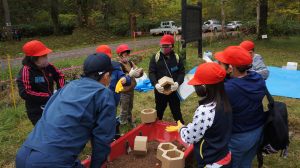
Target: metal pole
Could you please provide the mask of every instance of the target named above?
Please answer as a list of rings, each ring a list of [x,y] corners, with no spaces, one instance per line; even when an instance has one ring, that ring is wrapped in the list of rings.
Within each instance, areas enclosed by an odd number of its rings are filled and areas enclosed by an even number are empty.
[[[182,31],[181,38],[182,48],[181,46],[182,50],[181,55],[184,62],[186,61],[186,44],[185,40],[186,30],[186,8],[187,2],[186,0],[182,0],[181,2],[182,10],[181,21],[182,19]]]
[[[199,25],[200,23],[200,28],[201,30],[198,30],[201,32],[200,39],[198,41],[198,55],[201,59],[202,55],[203,51],[202,52],[202,4],[201,0],[198,1],[198,5],[200,8],[200,18],[199,23],[200,21]]]
[[[11,56],[7,55],[7,61],[9,70],[10,80],[11,92],[11,96],[15,110],[16,108],[16,102],[14,94],[14,87],[13,83],[14,81],[13,80],[11,67],[10,62],[10,57]]]

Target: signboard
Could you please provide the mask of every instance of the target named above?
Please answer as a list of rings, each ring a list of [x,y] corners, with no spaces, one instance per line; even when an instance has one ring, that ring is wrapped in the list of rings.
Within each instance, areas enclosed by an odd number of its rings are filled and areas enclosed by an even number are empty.
[[[183,25],[182,30],[183,28],[183,39],[184,39],[186,43],[196,41],[201,40],[202,32],[202,27],[201,22],[202,24],[201,17],[201,7],[199,6],[195,6],[187,5],[185,9],[185,18],[183,18]]]

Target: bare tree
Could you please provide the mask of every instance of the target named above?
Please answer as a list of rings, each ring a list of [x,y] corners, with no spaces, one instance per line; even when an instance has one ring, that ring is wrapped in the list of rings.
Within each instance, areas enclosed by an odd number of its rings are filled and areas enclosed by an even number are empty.
[[[55,35],[59,35],[60,33],[60,29],[59,14],[59,4],[58,0],[50,0],[50,13],[52,20],[54,28],[54,33]]]
[[[221,9],[222,23],[222,36],[225,37],[226,37],[225,22],[225,9],[224,11],[225,4],[225,0],[221,0]]]
[[[9,6],[7,0],[2,0],[3,7],[4,11],[5,19],[6,31],[5,29],[6,38],[12,39],[11,26],[11,22],[10,13]]]
[[[88,22],[88,11],[87,6],[88,8],[87,1],[88,0],[77,0],[77,5],[78,7],[77,14],[79,26],[82,27],[87,26]]]
[[[257,39],[262,39],[262,35],[267,33],[267,26],[268,10],[268,0],[257,0],[257,9],[256,7],[257,15],[257,31],[256,29],[257,35]]]

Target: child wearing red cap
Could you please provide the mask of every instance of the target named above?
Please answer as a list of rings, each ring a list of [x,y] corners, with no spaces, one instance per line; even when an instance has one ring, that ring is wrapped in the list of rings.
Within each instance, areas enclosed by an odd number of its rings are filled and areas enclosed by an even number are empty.
[[[252,168],[252,161],[256,154],[261,137],[265,120],[265,115],[263,108],[262,101],[266,92],[266,85],[264,80],[261,75],[254,71],[249,71],[252,63],[252,58],[248,51],[239,46],[230,46],[225,49],[222,54],[216,55],[216,59],[220,62],[230,65],[232,68],[231,78],[225,82],[225,90],[230,102],[232,109],[232,135],[229,144],[229,148],[232,153],[232,168]]]
[[[185,69],[184,65],[183,60],[179,55],[174,52],[174,45],[175,41],[173,36],[167,34],[162,37],[160,41],[160,45],[161,49],[155,54],[152,57],[149,64],[149,78],[152,84],[155,88],[154,92],[157,114],[159,120],[163,119],[164,112],[169,103],[171,112],[175,121],[180,120],[183,124],[184,122],[181,112],[180,104],[180,100],[177,93],[179,86],[183,83],[185,74]],[[167,95],[164,92],[164,88],[158,82],[158,80],[165,76],[167,76],[173,79],[174,83],[171,87],[172,94]]]
[[[124,89],[120,94],[120,124],[124,125],[125,124],[129,123],[132,127],[135,127],[135,125],[132,118],[132,114],[134,95],[134,89],[136,85],[135,77],[136,78],[140,78],[143,74],[143,69],[136,66],[133,61],[129,60],[131,50],[127,44],[121,44],[116,48],[116,52],[118,55],[118,59],[121,66],[122,71],[127,75],[128,75],[133,72],[132,78],[132,82],[130,86],[126,87],[124,87]]]
[[[42,115],[44,106],[47,102],[49,98],[53,95],[54,89],[54,81],[56,84],[58,90],[63,87],[65,83],[64,76],[55,66],[49,63],[47,55],[53,51],[48,48],[41,42],[37,40],[33,40],[26,43],[23,47],[23,51],[25,56],[22,62],[23,66],[19,73],[17,78],[17,82],[19,90],[19,94],[25,101],[26,111],[29,118],[33,125],[35,125]]]
[[[269,75],[269,71],[263,60],[262,56],[256,53],[255,52],[255,46],[254,42],[250,41],[251,40],[247,40],[240,43],[240,47],[244,48],[245,49],[249,52],[253,59],[252,66],[253,67],[249,70],[252,70],[262,75],[263,79],[265,80],[267,79]]]
[[[194,144],[194,151],[198,163],[198,167],[220,167],[224,168],[230,166],[231,156],[228,145],[230,139],[231,129],[231,109],[229,101],[225,93],[224,86],[224,79],[226,75],[226,71],[217,63],[206,63],[199,65],[193,79],[189,81],[188,85],[194,85],[197,96],[204,98],[199,100],[199,106],[195,112],[193,119],[193,122],[185,126],[178,122],[178,126],[168,127],[165,129],[168,131],[176,131],[178,130],[183,141],[190,144]]]

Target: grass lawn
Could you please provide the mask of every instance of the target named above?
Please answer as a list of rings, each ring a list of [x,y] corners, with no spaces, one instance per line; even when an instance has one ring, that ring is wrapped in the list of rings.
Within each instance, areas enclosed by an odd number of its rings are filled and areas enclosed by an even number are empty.
[[[18,96],[17,106],[16,110],[11,107],[5,107],[4,104],[8,102],[8,93],[0,93],[5,99],[1,98],[0,102],[4,102],[0,109],[0,167],[13,167],[15,155],[17,150],[33,127],[27,118],[23,101]],[[265,168],[291,167],[290,168],[300,167],[300,163],[296,161],[300,159],[300,100],[281,97],[275,97],[275,99],[285,102],[288,107],[289,115],[290,129],[293,133],[292,135],[288,158],[285,159],[275,155],[265,157]],[[285,65],[287,61],[291,61],[300,62],[300,48],[298,47],[300,44],[300,36],[295,37],[286,38],[273,38],[267,41],[262,41],[256,42],[257,46],[256,51],[263,56],[267,65],[280,66]],[[142,109],[147,108],[155,108],[153,91],[146,93],[142,93],[136,92],[133,113],[136,119],[137,123],[140,123],[139,114]],[[187,100],[182,103],[181,108],[185,121],[189,122],[192,121],[192,117],[197,106],[198,98],[194,93]],[[243,39],[232,39],[213,43],[209,45],[205,45],[203,50],[219,51],[230,45],[237,45]],[[190,69],[202,62],[197,56],[196,49],[190,45],[187,51],[187,62],[186,69]],[[139,65],[140,66],[147,70],[151,52],[147,52],[145,57]],[[174,121],[168,107],[163,120]],[[86,154],[90,154],[90,145],[87,145],[80,158],[84,158]],[[121,128],[125,134],[128,129],[127,126]],[[77,60],[75,62],[79,63],[83,60]]]

